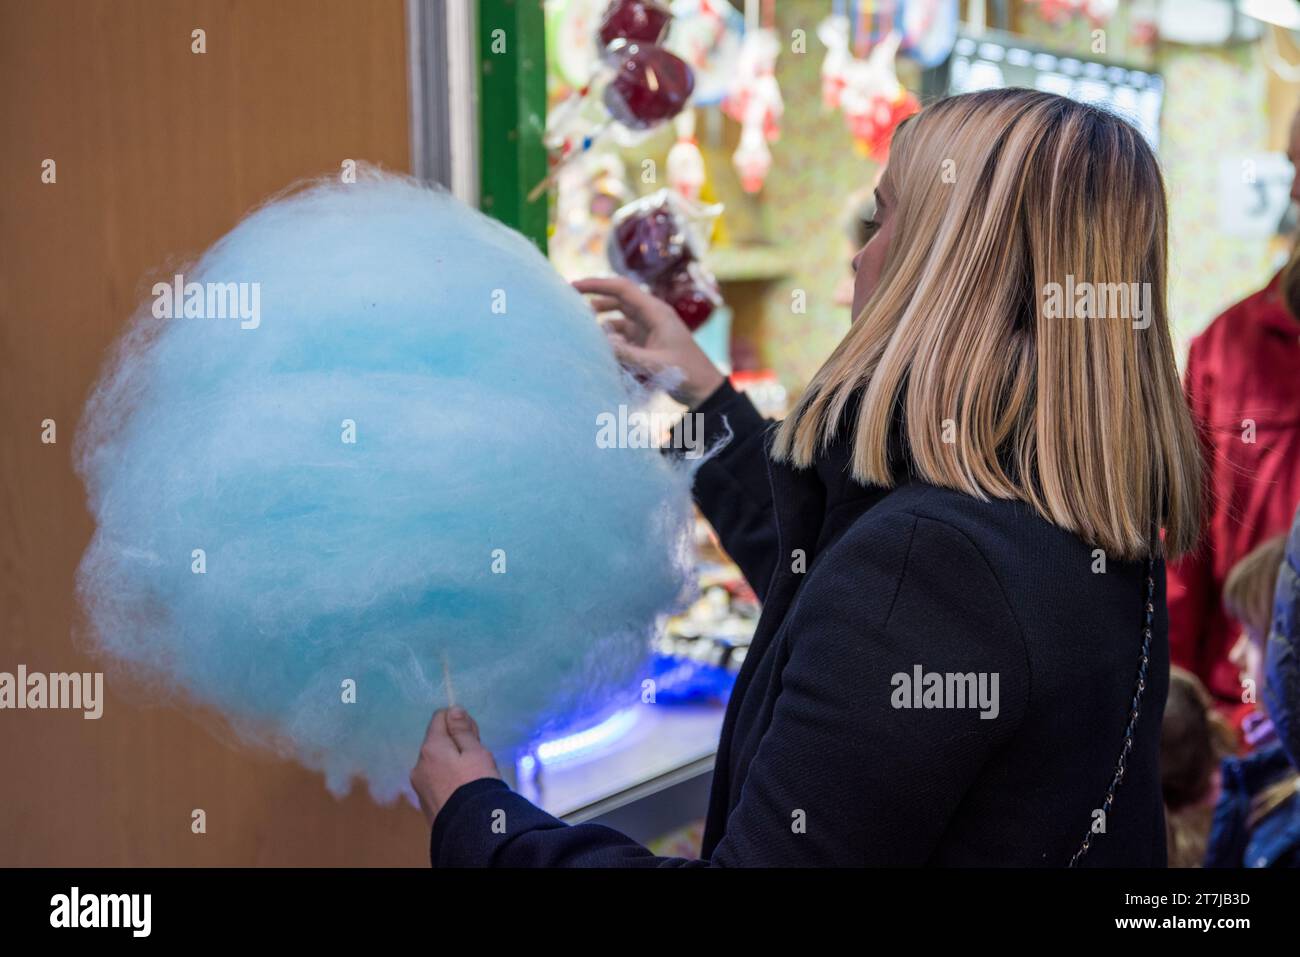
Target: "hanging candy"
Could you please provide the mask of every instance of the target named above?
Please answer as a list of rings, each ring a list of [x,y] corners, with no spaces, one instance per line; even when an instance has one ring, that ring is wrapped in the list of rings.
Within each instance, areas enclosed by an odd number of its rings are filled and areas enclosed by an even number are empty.
[[[761,105],[761,121],[764,134],[770,142],[779,138],[779,122],[783,113],[783,101],[775,75],[775,64],[780,51],[780,41],[773,30],[755,28],[746,32],[742,45],[735,83],[722,104],[722,111],[738,122],[744,123],[753,116],[752,104],[756,101]]]
[[[622,46],[631,43],[658,45],[664,41],[673,15],[669,8],[656,0],[612,0],[603,16],[597,32],[598,43],[606,58],[614,56]]]
[[[687,199],[698,200],[705,181],[705,171],[704,158],[695,139],[695,110],[686,108],[674,121],[678,139],[668,153],[667,162],[667,175],[670,188]]]
[[[609,260],[613,271],[650,284],[693,259],[685,224],[668,203],[666,194],[653,194],[620,209],[616,214],[608,246]]]
[[[738,146],[732,159],[743,189],[750,194],[760,192],[772,165],[772,156],[762,129],[761,123],[745,123],[742,129]]]
[[[696,76],[695,106],[718,105],[724,98],[734,81],[744,29],[743,16],[726,0],[674,0],[671,7],[674,18],[666,46],[690,65]]]
[[[723,111],[743,125],[739,145],[733,156],[733,162],[745,191],[753,193],[761,190],[772,162],[767,143],[779,139],[780,121],[784,110],[783,101],[775,75],[775,64],[780,51],[780,42],[773,29],[751,27],[745,34],[738,66],[736,84],[723,103]]]
[[[693,331],[701,326],[718,306],[722,304],[722,299],[715,279],[698,263],[690,262],[650,286],[654,295],[672,306],[688,328]]]
[[[852,57],[849,48],[850,23],[846,16],[836,14],[822,21],[817,28],[817,35],[827,50],[821,66],[821,88],[823,105],[828,109],[839,108],[841,95],[846,82],[845,71]]]
[[[603,101],[614,119],[632,130],[647,130],[679,114],[689,99],[694,87],[694,78],[688,64],[660,46],[630,43],[620,47],[615,63],[615,74],[604,90]]]
[[[899,122],[919,110],[919,100],[898,82],[894,61],[901,39],[898,33],[892,32],[871,50],[866,59],[855,59],[849,63],[846,72],[846,85],[840,98],[849,128],[859,145],[870,158],[881,162],[886,161],[893,132]]]
[[[704,228],[720,211],[720,206],[703,207],[682,198],[669,190],[660,190],[626,205],[616,213],[607,248],[610,264],[614,271],[648,287],[652,293],[670,304],[689,327],[694,328],[703,323],[721,301],[716,281],[700,262],[705,242],[703,236]]]
[[[686,63],[656,43],[666,35],[673,14],[660,0],[610,0],[593,38],[602,58],[589,81],[550,111],[543,141],[552,155],[552,167],[547,177],[533,187],[526,198],[534,202],[554,182],[559,169],[593,148],[616,122],[637,133],[648,130],[680,113],[693,91],[693,75]]]

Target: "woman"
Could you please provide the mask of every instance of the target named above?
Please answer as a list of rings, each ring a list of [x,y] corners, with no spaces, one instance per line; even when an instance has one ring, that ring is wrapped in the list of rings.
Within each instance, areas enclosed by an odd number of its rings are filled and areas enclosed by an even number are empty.
[[[1165,313],[1165,197],[1156,159],[1132,126],[1100,110],[1045,93],[1003,89],[947,98],[900,128],[880,187],[873,235],[858,255],[853,324],[783,424],[769,427],[702,357],[670,310],[621,280],[578,283],[600,309],[621,308],[612,339],[623,362],[653,371],[676,366],[685,376],[678,396],[704,414],[709,434],[733,437],[697,474],[695,497],[765,606],[728,708],[717,755],[701,862],[662,858],[604,826],[566,826],[507,790],[464,712],[436,713],[411,780],[432,823],[435,865],[569,866],[710,865],[1165,865],[1166,853],[1159,770],[1159,733],[1168,677],[1163,554],[1187,550],[1198,526],[1199,475],[1197,442],[1181,394]],[[1080,298],[1062,316],[1060,293],[1086,281],[1141,290],[1123,316]]]

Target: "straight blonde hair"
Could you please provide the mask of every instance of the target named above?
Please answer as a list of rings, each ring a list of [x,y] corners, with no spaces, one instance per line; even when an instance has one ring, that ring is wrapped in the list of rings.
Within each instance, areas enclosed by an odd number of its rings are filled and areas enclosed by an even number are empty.
[[[1166,314],[1166,206],[1163,181],[1154,153],[1131,125],[1111,113],[1055,95],[1020,88],[964,94],[939,101],[904,123],[895,135],[885,176],[894,196],[893,233],[880,280],[845,338],[823,365],[775,436],[773,456],[801,468],[809,466],[843,427],[853,429],[852,475],[860,482],[892,488],[896,479],[890,439],[900,439],[914,474],[924,481],[984,499],[1025,501],[1044,518],[1121,559],[1141,558],[1160,548],[1152,530],[1165,527],[1164,551],[1175,556],[1192,548],[1199,529],[1201,493],[1200,447],[1180,386]],[[1114,286],[1140,292],[1146,312],[1096,308]],[[1102,300],[1079,298],[1081,316],[1068,301],[1062,316],[1060,293],[1085,288],[1102,291]]]

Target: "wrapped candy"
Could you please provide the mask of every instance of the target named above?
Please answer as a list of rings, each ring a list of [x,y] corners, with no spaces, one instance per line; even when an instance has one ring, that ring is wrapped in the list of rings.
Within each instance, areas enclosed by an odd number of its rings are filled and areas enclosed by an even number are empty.
[[[529,202],[535,200],[554,182],[560,168],[592,149],[616,123],[634,134],[643,133],[682,113],[694,90],[694,73],[685,62],[656,42],[666,35],[672,12],[656,0],[614,0],[606,10],[595,39],[602,59],[589,81],[550,111],[543,141],[554,156],[551,172],[528,193]]]
[[[631,130],[647,130],[680,114],[690,97],[694,86],[693,73],[685,62],[662,47],[629,42],[621,47],[616,56],[614,76],[604,90],[603,100],[612,117]]]
[[[703,207],[665,189],[629,203],[616,213],[607,249],[611,267],[616,272],[648,287],[652,293],[670,304],[691,330],[699,327],[721,301],[716,281],[700,261],[705,245],[702,234],[705,227],[721,211],[719,206]]]
[[[767,29],[753,29],[746,33],[742,46],[735,84],[722,105],[723,111],[740,123],[759,123],[768,142],[779,138],[779,126],[783,111],[783,101],[775,75],[775,64],[780,51],[780,43],[774,31]]]
[[[693,331],[699,328],[722,302],[716,281],[698,262],[688,262],[650,286],[652,293],[672,306],[688,328]]]
[[[899,33],[891,33],[871,50],[866,59],[854,59],[847,66],[845,87],[842,93],[841,101],[849,127],[855,139],[871,158],[883,162],[887,160],[889,145],[894,130],[903,119],[919,110],[919,102],[898,80],[893,63],[901,40]]]
[[[670,188],[689,200],[698,200],[706,177],[704,159],[695,137],[695,111],[687,109],[683,111],[674,121],[678,137],[677,141],[670,150],[667,159],[667,175]]]
[[[631,43],[658,45],[663,43],[673,16],[669,8],[656,0],[612,0],[603,16],[597,32],[598,43],[607,59],[615,56],[621,47]]]
[[[817,28],[818,37],[827,49],[821,68],[821,86],[823,105],[828,109],[834,109],[840,106],[841,95],[846,84],[845,71],[852,58],[849,47],[850,24],[848,18],[842,15],[834,15],[824,20]]]
[[[672,7],[674,18],[666,44],[670,50],[686,61],[695,73],[696,89],[694,100],[697,106],[717,105],[724,99],[734,82],[744,29],[743,16],[726,0],[674,0]]]
[[[610,266],[618,273],[648,284],[693,259],[688,232],[683,221],[670,207],[665,194],[657,193],[645,199],[635,201],[616,213],[608,247]]]
[[[746,33],[742,49],[736,85],[723,104],[723,110],[742,124],[741,139],[732,160],[745,190],[752,193],[761,190],[771,165],[771,155],[766,143],[779,138],[779,125],[783,112],[783,101],[775,75],[775,66],[781,45],[774,31],[767,29],[753,29]]]
[[[761,191],[772,164],[772,156],[760,123],[755,122],[743,124],[738,146],[732,158],[743,189],[750,194]]]

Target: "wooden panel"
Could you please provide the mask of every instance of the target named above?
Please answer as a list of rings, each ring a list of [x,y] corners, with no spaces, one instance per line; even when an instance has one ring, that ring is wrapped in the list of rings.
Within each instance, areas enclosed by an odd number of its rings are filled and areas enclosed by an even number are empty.
[[[159,269],[199,252],[235,224],[252,205],[301,177],[337,172],[345,159],[364,159],[405,171],[409,162],[404,5],[401,0],[40,0],[0,0],[0,417],[0,670],[83,671],[101,668],[74,643],[73,571],[93,529],[69,457],[80,410],[107,348]],[[227,747],[196,716],[172,707],[142,708],[114,693],[110,671],[104,718],[84,721],[79,712],[0,711],[0,865],[421,864],[427,859],[424,821],[413,808],[377,808],[361,793],[336,802],[317,777],[287,763]],[[208,834],[191,834],[191,810],[207,811]],[[57,420],[57,444],[40,443],[40,422]],[[191,53],[191,30],[206,30],[207,53]],[[41,163],[57,160],[57,183],[41,183]]]

